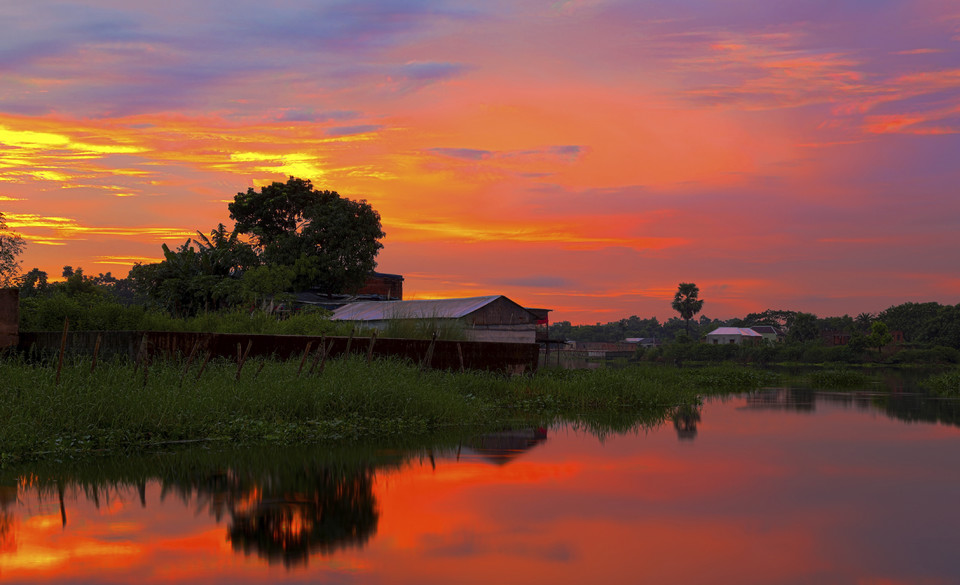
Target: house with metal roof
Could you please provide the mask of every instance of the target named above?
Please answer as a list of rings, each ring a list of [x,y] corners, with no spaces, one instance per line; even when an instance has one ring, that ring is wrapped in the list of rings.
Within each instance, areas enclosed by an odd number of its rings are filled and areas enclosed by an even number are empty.
[[[759,334],[766,340],[773,342],[781,341],[785,337],[782,331],[774,326],[766,325],[760,325],[758,326],[751,326],[750,329]]]
[[[720,327],[705,336],[705,342],[709,344],[729,344],[758,343],[763,339],[762,335],[748,328],[724,327]]]
[[[393,320],[417,320],[437,323],[439,327],[445,322],[462,326],[466,340],[526,343],[535,343],[538,315],[502,295],[477,297],[427,300],[389,301],[368,301],[351,303],[334,310],[331,320],[354,322],[363,327],[383,331]]]

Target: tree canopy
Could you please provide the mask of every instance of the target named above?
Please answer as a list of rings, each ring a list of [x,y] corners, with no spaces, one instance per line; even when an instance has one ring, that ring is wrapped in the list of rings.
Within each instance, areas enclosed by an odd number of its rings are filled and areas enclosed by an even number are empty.
[[[0,288],[14,286],[17,284],[20,271],[20,262],[18,257],[22,252],[25,247],[25,243],[21,236],[12,233],[6,232],[7,228],[5,221],[4,214],[0,211]]]
[[[258,190],[251,188],[238,194],[228,206],[231,219],[236,220],[236,232],[249,235],[263,264],[293,267],[294,273],[293,286],[296,291],[314,288],[328,294],[347,292],[359,288],[376,265],[375,258],[383,246],[379,240],[384,237],[379,215],[365,200],[355,201],[342,197],[335,191],[315,189],[309,180],[290,177],[286,183],[275,182]]]
[[[699,313],[702,308],[704,301],[698,298],[699,293],[699,289],[695,283],[680,283],[672,304],[672,308],[679,313],[681,317],[685,320],[687,333],[689,336],[689,321],[695,314]]]

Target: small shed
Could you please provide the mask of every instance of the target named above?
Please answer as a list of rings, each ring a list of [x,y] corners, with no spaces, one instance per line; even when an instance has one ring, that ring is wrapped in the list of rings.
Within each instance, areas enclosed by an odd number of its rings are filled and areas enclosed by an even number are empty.
[[[427,300],[389,301],[367,301],[350,303],[335,310],[331,320],[355,322],[359,325],[382,331],[394,320],[413,320],[444,322],[455,322],[462,326],[467,340],[524,343],[535,343],[538,316],[503,295]]]
[[[763,336],[749,328],[721,327],[705,335],[705,342],[709,344],[728,344],[759,343]]]

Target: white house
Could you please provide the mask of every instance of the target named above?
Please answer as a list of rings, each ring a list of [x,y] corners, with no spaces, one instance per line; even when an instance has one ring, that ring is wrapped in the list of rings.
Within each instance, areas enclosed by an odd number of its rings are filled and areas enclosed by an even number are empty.
[[[721,327],[705,335],[705,343],[712,344],[728,344],[759,343],[763,336],[749,328]]]

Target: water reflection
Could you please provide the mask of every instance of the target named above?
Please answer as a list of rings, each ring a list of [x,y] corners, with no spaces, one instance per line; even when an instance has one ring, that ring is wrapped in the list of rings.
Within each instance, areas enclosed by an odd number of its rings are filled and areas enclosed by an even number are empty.
[[[625,433],[589,434],[571,425],[511,429],[481,437],[464,437],[426,446],[215,451],[194,450],[83,464],[54,462],[0,477],[0,580],[5,583],[64,582],[139,582],[271,583],[284,581],[354,583],[528,583],[532,581],[626,583],[960,583],[960,568],[956,564],[960,436],[953,407],[913,397],[778,389],[706,401],[702,407],[677,409],[658,427],[634,428]]]
[[[466,441],[465,446],[473,452],[494,463],[501,465],[508,463],[518,456],[542,443],[547,440],[547,429],[543,427],[513,429],[479,435]],[[458,449],[457,459],[460,459],[461,453]]]
[[[300,478],[289,478],[303,486],[298,490],[294,485],[282,483],[264,485],[262,481],[246,482],[233,477],[209,494],[216,504],[218,517],[221,510],[226,510],[230,517],[227,535],[234,549],[249,554],[253,552],[272,563],[280,561],[288,566],[307,562],[311,554],[328,554],[338,549],[365,544],[375,532],[379,515],[372,489],[372,470],[361,469],[342,474],[326,469],[304,471]]]
[[[291,567],[306,564],[312,555],[327,555],[342,549],[364,546],[376,532],[380,512],[373,489],[377,472],[399,469],[408,456],[401,453],[371,453],[362,451],[356,457],[345,459],[296,450],[275,451],[183,452],[116,461],[93,462],[94,469],[63,466],[57,471],[45,470],[4,479],[0,493],[0,551],[16,553],[19,523],[14,512],[26,502],[26,516],[53,517],[45,512],[54,508],[64,534],[78,521],[81,529],[88,520],[89,506],[99,513],[125,508],[135,501],[142,508],[166,505],[171,498],[213,518],[217,524],[226,523],[225,538],[234,551]]]
[[[672,416],[673,425],[677,433],[678,437],[681,441],[695,439],[697,435],[697,425],[701,420],[701,410],[700,406],[692,405],[684,405],[677,408],[674,412]]]
[[[905,392],[899,380],[896,386],[900,391],[894,392],[860,391],[817,391],[807,388],[770,388],[748,394],[745,399],[745,408],[753,410],[782,410],[811,413],[826,405],[854,408],[863,411],[879,411],[891,419],[909,422],[923,422],[947,424],[960,427],[960,401],[956,400],[931,397],[919,392]]]

